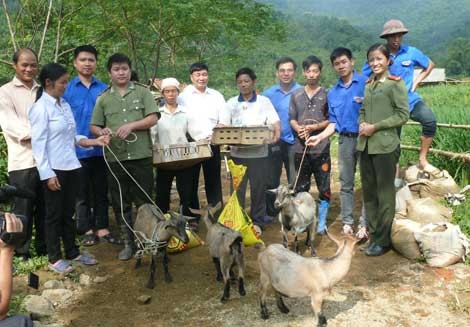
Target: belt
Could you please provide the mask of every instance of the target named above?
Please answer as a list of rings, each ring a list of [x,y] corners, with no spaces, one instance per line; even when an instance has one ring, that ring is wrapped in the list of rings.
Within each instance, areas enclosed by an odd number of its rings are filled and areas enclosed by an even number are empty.
[[[353,138],[359,137],[358,136],[359,134],[358,133],[348,132],[340,132],[342,133],[338,133],[342,136]]]

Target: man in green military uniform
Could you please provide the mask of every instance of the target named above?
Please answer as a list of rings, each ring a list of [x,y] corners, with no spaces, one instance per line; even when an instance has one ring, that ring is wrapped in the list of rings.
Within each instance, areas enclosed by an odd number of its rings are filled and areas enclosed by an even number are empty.
[[[118,53],[112,55],[108,60],[107,67],[112,83],[98,98],[93,113],[91,121],[91,132],[97,136],[109,134],[113,135],[110,145],[110,151],[106,149],[105,156],[109,163],[112,171],[116,176],[121,186],[121,194],[117,183],[112,174],[108,172],[108,178],[113,207],[116,217],[122,217],[116,220],[120,223],[125,246],[119,254],[119,260],[129,260],[135,251],[134,236],[130,228],[133,226],[132,219],[132,203],[137,207],[149,201],[147,197],[131,179],[119,164],[119,161],[149,196],[152,192],[153,183],[152,144],[150,134],[150,128],[157,123],[157,115],[158,109],[152,95],[149,90],[130,81],[131,73],[131,62],[127,56]]]
[[[360,110],[359,121],[359,137],[357,143],[357,150],[361,151],[360,160],[360,169],[364,203],[367,217],[369,222],[370,238],[370,245],[365,249],[365,254],[369,256],[379,256],[386,252],[391,246],[390,233],[395,211],[395,189],[394,185],[395,171],[395,166],[398,162],[400,141],[397,132],[397,128],[405,124],[409,117],[409,108],[406,85],[400,78],[389,74],[390,56],[389,50],[383,44],[374,44],[367,53],[368,62],[374,74],[367,83],[365,88],[363,104]]]

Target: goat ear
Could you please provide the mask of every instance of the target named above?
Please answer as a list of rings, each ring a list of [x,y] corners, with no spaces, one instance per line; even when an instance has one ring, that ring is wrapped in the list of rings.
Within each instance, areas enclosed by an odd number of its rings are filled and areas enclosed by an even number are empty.
[[[194,214],[203,215],[203,210],[199,209],[197,209],[189,208],[190,211]]]
[[[304,202],[302,200],[296,199],[293,201],[296,205],[300,205]]]
[[[339,248],[342,244],[334,235],[329,232],[327,228],[325,228],[326,233],[329,239],[333,241]]]
[[[277,194],[277,188],[273,189],[267,189],[266,192],[269,193],[273,194]]]
[[[218,202],[215,207],[208,206],[207,209],[211,215],[213,215],[218,211],[219,211],[222,206],[221,202]]]

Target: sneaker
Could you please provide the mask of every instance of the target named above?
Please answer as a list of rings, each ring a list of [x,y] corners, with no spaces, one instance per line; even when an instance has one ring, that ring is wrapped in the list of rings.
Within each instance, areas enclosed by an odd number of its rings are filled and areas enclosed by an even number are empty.
[[[342,230],[342,234],[347,235],[353,235],[354,233],[353,227],[352,226],[348,224],[344,224]]]

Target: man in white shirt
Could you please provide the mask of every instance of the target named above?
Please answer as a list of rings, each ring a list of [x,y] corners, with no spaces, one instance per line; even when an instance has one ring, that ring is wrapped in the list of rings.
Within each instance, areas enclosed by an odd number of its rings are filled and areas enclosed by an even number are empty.
[[[196,122],[198,132],[197,139],[210,138],[214,127],[219,123],[221,111],[225,109],[225,100],[221,93],[211,88],[207,87],[209,78],[207,65],[203,63],[193,63],[190,67],[190,77],[192,84],[184,89],[184,90],[179,96],[179,103],[185,106],[189,114],[193,116]],[[218,202],[222,202],[222,192],[220,172],[221,172],[221,159],[219,146],[211,146],[213,154],[211,158],[194,167],[195,180],[193,194],[193,198],[191,204],[193,208],[199,208],[198,189],[200,169],[202,165],[204,177],[206,195],[208,204],[215,206]]]
[[[34,103],[39,86],[35,79],[38,72],[37,56],[32,49],[25,48],[17,51],[13,56],[13,66],[16,72],[15,76],[11,81],[0,88],[0,125],[8,147],[8,161],[9,183],[19,188],[29,191],[37,195],[35,199],[15,198],[13,202],[14,208],[13,212],[18,215],[24,215],[27,219],[25,230],[27,234],[27,241],[22,247],[15,250],[16,254],[26,258],[30,256],[29,250],[32,233],[33,219],[35,226],[35,248],[38,255],[46,254],[44,227],[45,211],[42,186],[33,156],[31,145],[31,130],[28,117],[29,107]]]

